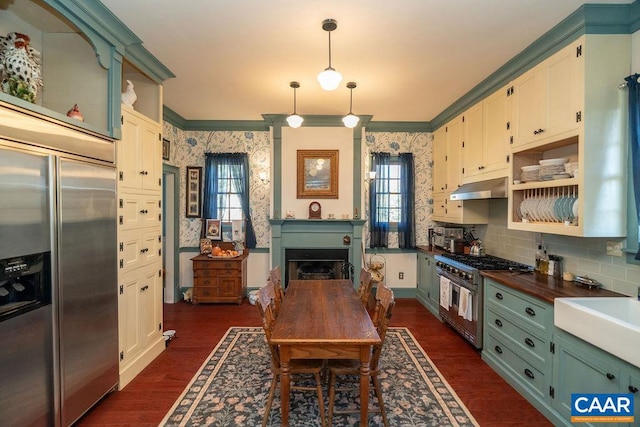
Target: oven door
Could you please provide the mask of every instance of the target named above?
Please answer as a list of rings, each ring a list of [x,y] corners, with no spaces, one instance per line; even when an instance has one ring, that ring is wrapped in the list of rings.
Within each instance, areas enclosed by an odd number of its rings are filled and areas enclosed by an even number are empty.
[[[481,305],[479,298],[478,287],[475,285],[468,286],[464,281],[444,271],[438,269],[438,275],[440,279],[440,289],[441,295],[439,312],[442,319],[456,330],[466,339],[477,348],[481,348],[482,344],[481,332],[478,320],[482,313],[480,313]]]

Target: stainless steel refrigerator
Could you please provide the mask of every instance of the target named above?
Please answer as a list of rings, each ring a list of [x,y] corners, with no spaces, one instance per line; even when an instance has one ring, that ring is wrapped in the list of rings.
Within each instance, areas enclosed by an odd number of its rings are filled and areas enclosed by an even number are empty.
[[[118,383],[117,267],[116,252],[116,174],[113,158],[113,144],[93,137],[81,142],[80,155],[75,154],[73,137],[58,143],[56,137],[38,136],[35,141],[16,141],[7,137],[0,126],[0,418],[6,426],[42,425],[70,426]]]

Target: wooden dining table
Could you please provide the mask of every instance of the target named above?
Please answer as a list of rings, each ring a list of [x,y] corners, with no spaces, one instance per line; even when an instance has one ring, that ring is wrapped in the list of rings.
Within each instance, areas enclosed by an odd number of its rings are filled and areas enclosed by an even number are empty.
[[[352,282],[348,280],[291,280],[288,284],[282,306],[273,331],[271,341],[280,346],[281,372],[281,392],[282,426],[288,426],[290,405],[289,399],[290,387],[289,363],[291,359],[360,359],[360,426],[366,426],[368,413],[370,360],[372,346],[382,342],[366,309],[358,297]]]

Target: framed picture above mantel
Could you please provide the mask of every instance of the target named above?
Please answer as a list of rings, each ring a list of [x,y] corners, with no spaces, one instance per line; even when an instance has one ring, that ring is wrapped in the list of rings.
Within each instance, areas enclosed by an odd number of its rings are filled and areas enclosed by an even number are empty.
[[[297,150],[297,199],[312,198],[338,198],[338,173],[339,161],[338,150]]]

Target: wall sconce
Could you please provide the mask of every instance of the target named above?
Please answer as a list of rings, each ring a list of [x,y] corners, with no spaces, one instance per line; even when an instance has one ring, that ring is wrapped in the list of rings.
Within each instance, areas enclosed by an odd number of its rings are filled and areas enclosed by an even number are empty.
[[[267,184],[269,182],[269,178],[266,172],[262,171],[257,175],[263,184]]]
[[[376,172],[374,171],[370,171],[366,174],[365,178],[365,182],[370,182],[374,180],[375,180],[376,176]]]

